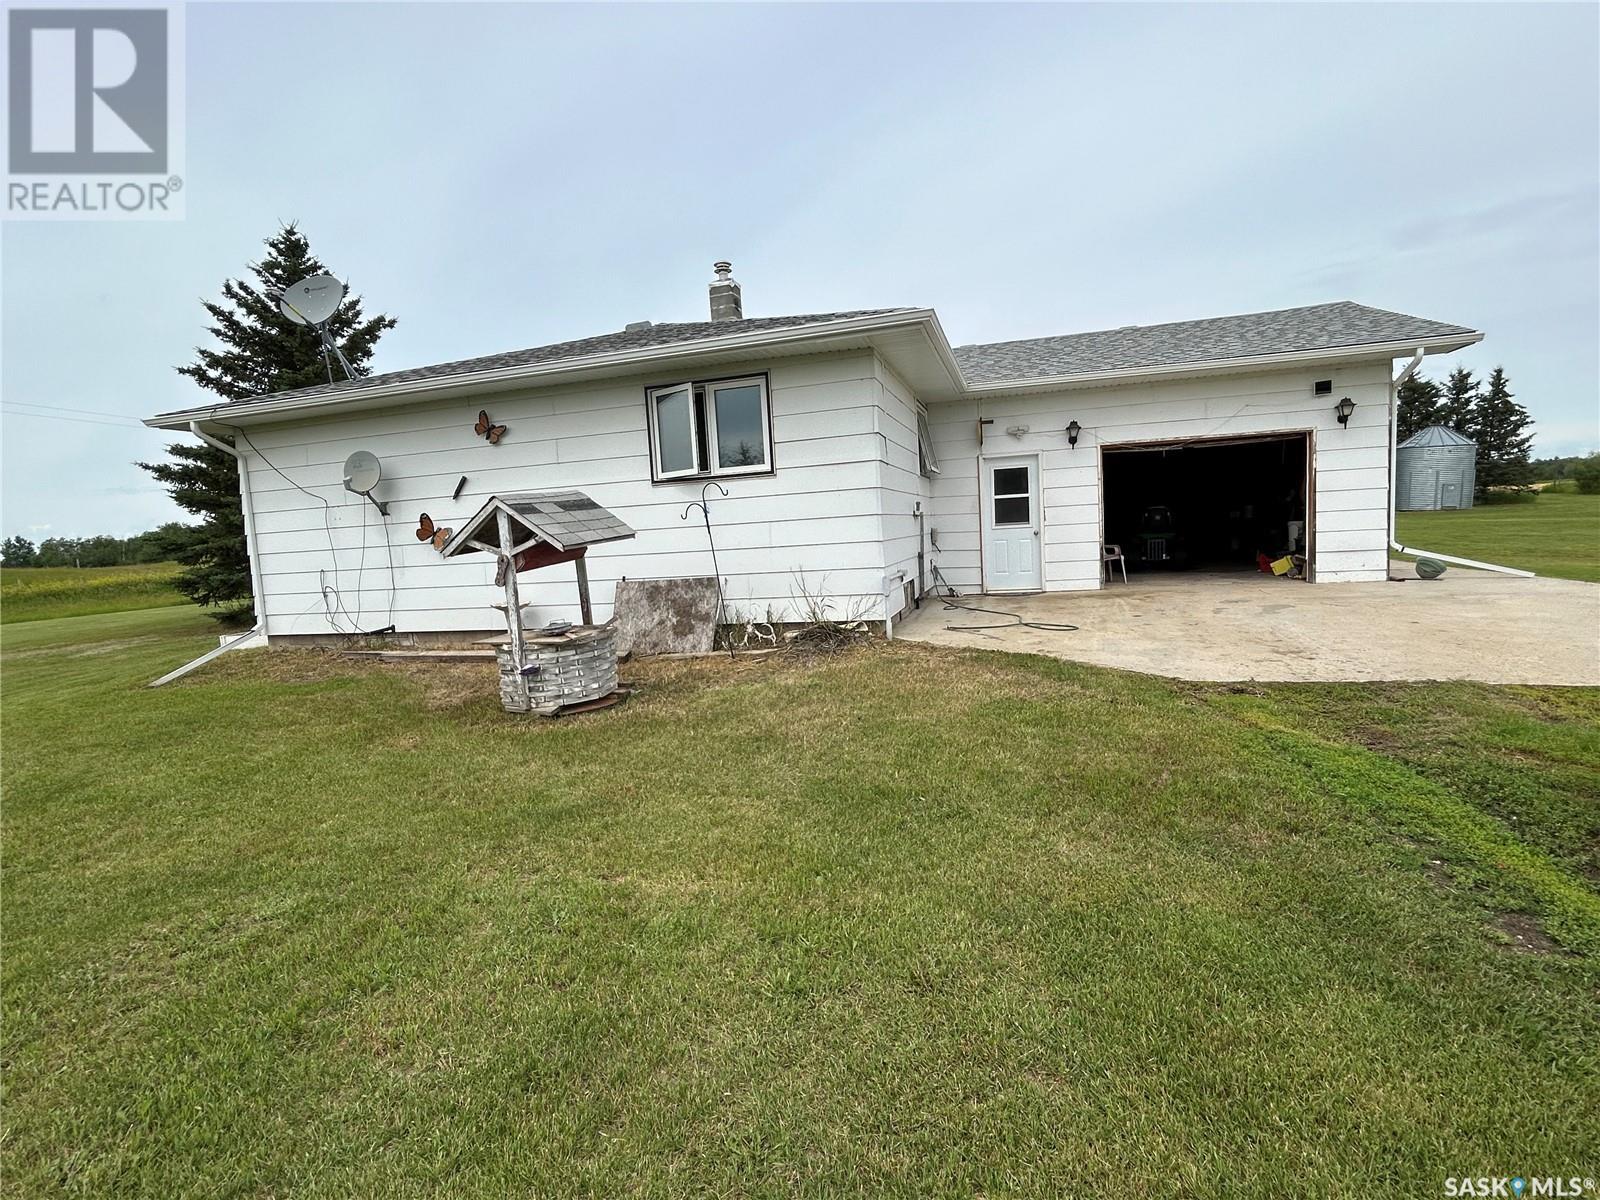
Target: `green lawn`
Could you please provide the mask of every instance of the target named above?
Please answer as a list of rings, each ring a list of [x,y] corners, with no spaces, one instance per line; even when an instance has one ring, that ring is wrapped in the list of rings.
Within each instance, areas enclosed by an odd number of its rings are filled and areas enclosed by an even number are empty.
[[[1540,494],[1535,502],[1487,505],[1456,511],[1397,513],[1397,535],[1402,544],[1565,578],[1600,582],[1600,495],[1564,494]]]
[[[395,667],[278,651],[238,653],[158,692],[142,684],[216,642],[207,617],[178,609],[7,626],[0,634],[4,792],[4,1193],[13,1196],[213,1196],[1442,1195],[1447,1175],[1596,1174],[1600,1076],[1600,699],[1594,691],[1441,685],[1207,687],[1019,656],[882,644],[819,660],[710,660],[625,666],[639,693],[620,709],[555,723],[504,716],[487,667]]]
[[[154,563],[108,567],[0,568],[0,621],[11,623],[190,604],[189,600],[172,586],[181,568],[177,563]]]

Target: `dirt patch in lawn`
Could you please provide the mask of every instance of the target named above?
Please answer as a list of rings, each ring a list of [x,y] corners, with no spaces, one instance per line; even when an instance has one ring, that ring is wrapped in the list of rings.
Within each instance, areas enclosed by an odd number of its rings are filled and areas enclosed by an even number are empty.
[[[1546,955],[1562,953],[1561,947],[1549,937],[1539,921],[1528,914],[1507,912],[1500,914],[1491,922],[1492,926],[1506,938],[1505,948],[1510,952],[1523,954]]]

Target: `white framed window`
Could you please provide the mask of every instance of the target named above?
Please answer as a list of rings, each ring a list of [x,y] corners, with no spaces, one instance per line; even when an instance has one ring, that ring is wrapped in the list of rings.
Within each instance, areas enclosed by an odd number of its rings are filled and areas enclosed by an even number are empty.
[[[918,408],[916,415],[916,424],[918,440],[919,474],[926,478],[940,473],[939,463],[925,412]]]
[[[771,424],[767,376],[757,375],[738,378],[684,382],[647,389],[647,406],[651,437],[653,478],[658,481],[697,477],[768,473],[773,471]]]

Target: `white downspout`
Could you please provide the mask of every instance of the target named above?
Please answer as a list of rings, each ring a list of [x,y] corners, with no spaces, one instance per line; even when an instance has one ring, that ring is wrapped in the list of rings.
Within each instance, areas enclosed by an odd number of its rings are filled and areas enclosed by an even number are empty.
[[[210,446],[228,454],[235,459],[239,474],[243,525],[246,539],[254,605],[256,609],[256,628],[264,637],[268,631],[264,609],[265,595],[260,572],[248,463],[244,455],[235,447],[205,432],[196,421],[190,421],[189,426],[191,433]]]
[[[1396,535],[1398,420],[1398,388],[1417,371],[1424,357],[1424,350],[1419,347],[1411,359],[1392,382],[1390,392],[1388,546],[1395,552],[1416,557],[1427,557],[1449,563],[1526,578],[1535,577],[1533,572],[1401,545]]]
[[[265,599],[256,551],[253,511],[247,461],[236,448],[202,430],[198,421],[189,421],[189,431],[206,444],[227,454],[235,459],[239,471],[242,515],[251,577],[252,599],[257,619],[250,630],[220,645],[215,649],[151,682],[148,687],[159,687],[186,674],[223,653],[250,643],[258,637],[266,637],[267,625],[264,609]]]

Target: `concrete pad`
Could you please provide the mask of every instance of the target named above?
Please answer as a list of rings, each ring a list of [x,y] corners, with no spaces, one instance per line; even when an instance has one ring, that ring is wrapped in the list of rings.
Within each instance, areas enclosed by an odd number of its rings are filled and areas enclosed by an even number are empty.
[[[997,624],[1005,618],[947,609],[944,601],[927,596],[920,610],[894,626],[894,637],[938,644],[1037,653],[1074,661],[1198,681],[1280,681],[1341,682],[1463,679],[1490,683],[1600,685],[1600,584],[1549,578],[1523,579],[1452,567],[1439,580],[1423,581],[1396,566],[1401,579],[1369,584],[1310,584],[1251,573],[1221,575],[1173,574],[1114,584],[1100,591],[960,598],[955,603],[1009,610],[1030,621],[1078,624],[1078,632],[1048,632],[1022,627],[960,632],[947,627]]]

